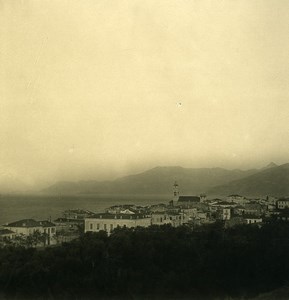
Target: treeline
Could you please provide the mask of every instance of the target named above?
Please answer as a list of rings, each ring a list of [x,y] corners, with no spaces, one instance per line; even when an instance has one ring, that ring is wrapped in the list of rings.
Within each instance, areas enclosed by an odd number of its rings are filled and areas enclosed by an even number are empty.
[[[0,249],[0,296],[10,299],[137,299],[179,299],[183,298],[198,299],[222,299],[227,297],[240,298],[252,297],[287,284],[289,277],[289,223],[273,222],[262,227],[245,225],[224,229],[223,223],[204,226],[194,231],[186,227],[173,228],[169,226],[129,229],[117,229],[109,238],[105,232],[83,234],[80,239],[57,247],[41,250],[19,247],[7,247]]]

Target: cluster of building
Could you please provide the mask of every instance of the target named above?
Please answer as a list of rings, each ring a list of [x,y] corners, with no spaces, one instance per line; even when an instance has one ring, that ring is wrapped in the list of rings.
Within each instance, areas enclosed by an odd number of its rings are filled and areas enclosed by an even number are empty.
[[[179,185],[175,182],[173,189],[173,199],[166,204],[159,204],[147,206],[127,205],[117,205],[107,208],[103,213],[96,213],[86,210],[77,209],[64,211],[61,217],[51,222],[51,220],[37,221],[31,219],[27,219],[3,225],[0,229],[0,242],[15,241],[19,236],[24,237],[41,237],[42,245],[53,245],[59,243],[66,242],[76,238],[83,232],[94,232],[105,231],[109,234],[117,228],[148,227],[154,225],[160,225],[169,224],[173,227],[184,225],[192,227],[213,223],[219,220],[223,221],[226,227],[234,226],[240,224],[256,224],[260,225],[269,218],[274,218],[278,220],[289,221],[289,199],[280,199],[273,197],[250,199],[240,195],[230,195],[223,199],[216,198],[212,199],[207,199],[206,195],[193,196],[187,195],[179,195]],[[38,245],[36,241],[33,245]]]
[[[147,227],[153,225],[160,225],[169,224],[174,227],[182,225],[187,225],[193,227],[213,223],[219,220],[223,221],[226,227],[234,226],[240,224],[257,224],[261,225],[265,220],[273,216],[278,219],[285,220],[284,209],[289,207],[289,199],[280,199],[273,197],[250,199],[240,195],[235,194],[227,196],[226,199],[207,199],[206,195],[194,196],[179,196],[179,185],[175,181],[173,199],[167,204],[160,204],[143,207],[132,205],[120,205],[111,207],[106,209],[105,213],[98,213],[85,218],[84,223],[84,232],[97,232],[103,230],[110,234],[116,227],[138,227],[136,226]],[[289,212],[287,217],[289,222]]]

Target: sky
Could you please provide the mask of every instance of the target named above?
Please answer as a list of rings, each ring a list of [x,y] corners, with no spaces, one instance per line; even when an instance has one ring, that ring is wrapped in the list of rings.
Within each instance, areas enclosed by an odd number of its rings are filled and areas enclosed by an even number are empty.
[[[51,183],[60,180],[112,179],[124,175],[143,171],[156,166],[247,168],[262,167],[272,161],[279,164],[288,162],[289,132],[289,57],[288,53],[289,37],[289,2],[284,0],[222,0],[218,1],[196,0],[25,0],[0,0],[0,178],[7,176],[20,179],[29,184]]]

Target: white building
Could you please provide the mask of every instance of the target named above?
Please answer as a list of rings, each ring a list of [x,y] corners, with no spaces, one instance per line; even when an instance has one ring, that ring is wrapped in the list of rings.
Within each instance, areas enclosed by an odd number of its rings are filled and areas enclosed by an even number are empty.
[[[27,236],[32,235],[36,232],[47,235],[47,245],[55,244],[56,242],[55,236],[56,232],[56,226],[55,224],[51,222],[46,220],[42,221],[36,221],[33,219],[25,219],[18,221],[4,225],[5,228],[15,233],[16,237],[18,235],[22,235]]]
[[[250,214],[248,215],[244,215],[243,218],[245,220],[246,224],[250,224],[261,223],[262,221],[262,217],[256,216]]]
[[[142,227],[147,227],[151,225],[151,218],[145,215],[141,214],[117,214],[103,213],[99,213],[85,219],[85,225],[84,232],[98,232],[102,230],[105,231],[109,234],[117,227],[125,227],[129,228],[141,226]]]
[[[234,202],[234,203],[242,205],[246,203],[247,203],[251,202],[243,196],[235,194],[231,194],[233,195],[229,195],[227,198],[228,201],[230,202]]]
[[[222,216],[222,220],[230,220],[231,216],[231,208],[222,208],[222,213],[221,211]]]
[[[289,199],[279,199],[276,203],[278,209],[282,209],[289,208]]]
[[[180,226],[185,223],[185,217],[184,213],[179,213],[171,211],[166,211],[168,212],[153,212],[151,218],[151,224],[154,225],[159,225],[170,224],[174,227],[176,227]]]

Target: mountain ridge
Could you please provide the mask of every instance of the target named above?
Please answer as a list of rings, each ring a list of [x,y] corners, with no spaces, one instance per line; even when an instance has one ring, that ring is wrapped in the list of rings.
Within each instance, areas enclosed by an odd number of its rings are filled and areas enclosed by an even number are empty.
[[[199,194],[204,192],[211,187],[227,183],[232,180],[240,179],[258,172],[258,169],[242,170],[239,169],[229,170],[217,167],[213,168],[186,168],[178,166],[158,166],[140,173],[121,177],[111,181],[93,181],[95,180],[73,182],[67,181],[59,182],[43,190],[43,192],[48,193],[80,194],[83,193],[108,194],[115,194],[119,193],[128,194],[172,194],[172,186],[175,181],[178,181],[180,185],[180,192],[183,194]]]
[[[289,194],[289,163],[288,163],[277,166],[272,165],[272,167],[268,168],[265,167],[256,173],[240,179],[234,180],[226,184],[213,187],[206,191],[210,194],[226,195],[234,193],[240,194],[246,196],[265,196],[265,195],[281,197],[288,196]]]

